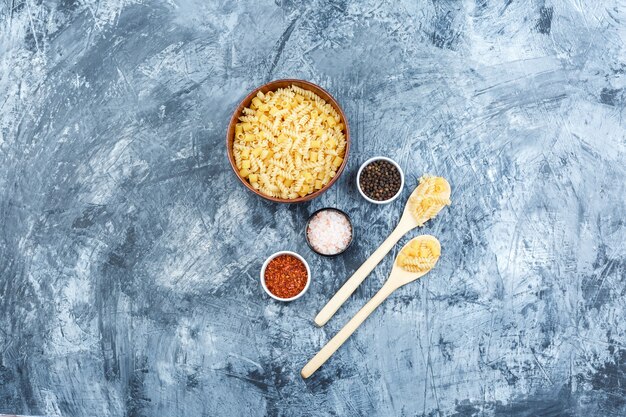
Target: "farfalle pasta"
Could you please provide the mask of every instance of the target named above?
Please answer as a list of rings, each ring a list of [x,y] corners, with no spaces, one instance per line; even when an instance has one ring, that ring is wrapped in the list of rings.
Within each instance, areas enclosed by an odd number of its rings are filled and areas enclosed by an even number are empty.
[[[335,109],[323,99],[311,91],[292,85],[286,88],[266,93],[259,92],[251,102],[250,107],[244,108],[235,129],[235,137],[233,147],[233,154],[236,166],[241,176],[249,182],[251,186],[267,196],[291,199],[305,196],[320,189],[330,182],[343,162],[346,148],[345,127]]]

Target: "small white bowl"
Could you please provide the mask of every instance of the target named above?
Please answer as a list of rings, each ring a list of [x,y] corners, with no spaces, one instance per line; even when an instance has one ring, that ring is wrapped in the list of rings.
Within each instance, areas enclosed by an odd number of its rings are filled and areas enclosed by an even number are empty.
[[[310,268],[306,260],[300,255],[294,252],[290,251],[279,251],[269,256],[263,264],[260,272],[260,276],[261,286],[269,296],[276,300],[286,302],[293,301],[299,298],[306,293],[310,285],[311,279],[311,275]],[[266,268],[270,261],[277,257],[281,255],[287,255],[285,254],[291,255],[297,258],[303,262],[306,268],[307,274],[307,281],[304,288],[300,293],[293,297],[289,298],[281,298],[276,296],[270,292],[265,283],[264,277]]]
[[[404,174],[402,169],[398,163],[391,159],[387,157],[380,156],[376,156],[369,159],[362,164],[359,169],[356,178],[357,187],[359,192],[363,198],[372,203],[377,204],[387,204],[395,200],[401,193],[403,189],[404,185]],[[360,177],[363,170],[366,166],[373,162],[379,160],[383,160],[389,162],[395,166],[399,170],[401,180],[400,187],[396,194],[391,198],[387,200],[380,201],[369,198],[362,190],[360,184]]]

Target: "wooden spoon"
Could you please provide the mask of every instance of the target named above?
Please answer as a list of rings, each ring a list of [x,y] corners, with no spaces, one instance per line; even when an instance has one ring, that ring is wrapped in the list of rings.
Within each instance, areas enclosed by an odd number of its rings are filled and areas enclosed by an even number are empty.
[[[378,292],[302,369],[301,376],[307,378],[326,362],[330,357],[380,304],[396,289],[423,276],[431,270],[438,261],[441,251],[440,243],[434,236],[424,235],[413,239],[404,246],[397,257],[389,277],[383,286]]]
[[[344,284],[315,317],[314,321],[318,326],[322,326],[328,321],[392,248],[406,233],[419,226],[423,226],[426,221],[435,217],[443,207],[450,204],[451,189],[449,184],[443,177],[425,176],[420,179],[420,183],[409,197],[401,218],[396,227],[385,241],[379,247]]]

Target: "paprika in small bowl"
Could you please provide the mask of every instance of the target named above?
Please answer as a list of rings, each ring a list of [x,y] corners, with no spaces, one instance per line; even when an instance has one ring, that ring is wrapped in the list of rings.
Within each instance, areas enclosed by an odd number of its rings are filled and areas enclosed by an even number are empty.
[[[279,251],[267,258],[262,267],[260,273],[260,279],[262,287],[269,296],[277,300],[286,302],[295,300],[299,298],[308,290],[311,279],[311,274],[309,266],[305,259],[300,255],[294,252],[288,251]]]

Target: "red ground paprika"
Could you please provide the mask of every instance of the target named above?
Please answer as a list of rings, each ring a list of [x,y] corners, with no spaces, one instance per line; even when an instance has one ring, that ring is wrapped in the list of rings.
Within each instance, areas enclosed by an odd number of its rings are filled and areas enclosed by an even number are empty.
[[[267,266],[265,271],[264,278],[266,286],[271,293],[280,298],[291,298],[297,295],[304,289],[308,279],[308,275],[307,270],[303,262],[299,259],[289,254],[280,255],[270,261]]]

